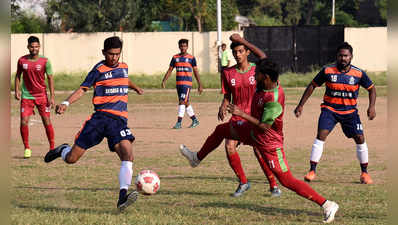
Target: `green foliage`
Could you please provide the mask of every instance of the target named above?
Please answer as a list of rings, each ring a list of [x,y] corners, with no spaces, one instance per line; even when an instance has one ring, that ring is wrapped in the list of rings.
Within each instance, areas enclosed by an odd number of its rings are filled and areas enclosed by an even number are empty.
[[[46,22],[43,18],[33,15],[34,14],[21,13],[11,21],[11,32],[14,33],[43,33],[47,31],[47,26]]]

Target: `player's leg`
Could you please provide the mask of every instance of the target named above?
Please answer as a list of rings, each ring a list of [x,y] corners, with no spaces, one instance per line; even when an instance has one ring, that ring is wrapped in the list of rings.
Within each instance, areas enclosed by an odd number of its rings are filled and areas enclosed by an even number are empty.
[[[229,164],[239,180],[239,184],[237,189],[236,190],[232,195],[234,197],[238,197],[240,196],[246,191],[250,188],[250,184],[247,179],[242,166],[239,154],[236,150],[236,148],[238,141],[234,140],[226,139],[225,142],[225,146],[226,154]]]
[[[359,116],[357,112],[353,112],[355,113],[340,116],[341,121],[340,121],[344,134],[349,138],[353,138],[356,144],[356,150],[357,158],[360,164],[361,172],[360,178],[360,182],[364,184],[372,184],[373,182],[367,170],[368,164],[368,147],[365,141],[365,138],[363,132],[363,127]]]
[[[29,123],[30,117],[33,113],[34,104],[34,100],[28,99],[23,99],[21,100],[20,111],[20,117],[21,115],[20,124],[20,132],[21,136],[24,146],[24,158],[30,158],[31,156],[31,151],[29,143]]]
[[[297,179],[293,176],[289,168],[283,149],[279,148],[275,151],[269,152],[259,149],[264,159],[268,161],[270,168],[277,178],[282,185],[287,188],[295,192],[299,195],[307,199],[312,201],[320,206],[324,209],[324,222],[328,223],[334,220],[334,216],[338,209],[338,205],[336,203],[327,200],[310,187],[307,183]]]
[[[191,119],[192,121],[191,126],[190,124],[189,128],[193,128],[199,125],[199,122],[196,116],[195,115],[193,108],[189,101],[191,88],[187,88],[185,102],[186,108],[186,112]]]
[[[185,101],[186,97],[186,91],[184,86],[178,86],[176,87],[179,101],[178,110],[177,121],[173,128],[174,129],[178,129],[182,128],[182,120],[184,116],[186,109]]]
[[[316,169],[322,155],[324,147],[324,144],[328,135],[332,131],[335,126],[337,122],[336,117],[335,119],[334,113],[326,109],[322,109],[319,117],[318,124],[318,129],[317,136],[313,143],[312,148],[310,159],[310,168],[308,173],[304,176],[304,180],[309,182],[315,179]]]
[[[281,191],[278,187],[275,177],[272,172],[268,165],[263,158],[261,154],[257,148],[253,147],[253,150],[254,154],[256,157],[268,181],[270,188],[271,196],[278,197],[281,195]]]
[[[44,98],[36,100],[36,105],[40,115],[45,129],[49,144],[49,150],[54,149],[54,130],[51,122],[50,115],[50,106],[49,106],[47,98]]]

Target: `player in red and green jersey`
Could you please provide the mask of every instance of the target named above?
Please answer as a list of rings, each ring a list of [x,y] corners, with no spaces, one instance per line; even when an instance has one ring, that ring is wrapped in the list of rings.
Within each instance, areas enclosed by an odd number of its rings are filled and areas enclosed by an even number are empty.
[[[134,89],[139,95],[143,94],[143,90],[132,82],[130,80],[128,76],[128,69],[127,64],[119,61],[122,48],[122,42],[119,37],[116,36],[105,39],[103,53],[105,59],[96,64],[86,77],[83,83],[64,101],[60,104],[56,106],[56,113],[63,114],[69,105],[80,99],[87,90],[92,87],[94,88],[92,102],[94,106],[94,112],[84,124],[80,131],[77,134],[73,146],[66,144],[62,144],[46,154],[44,160],[47,164],[60,156],[68,164],[76,163],[85,153],[90,148],[101,143],[104,138],[107,139],[109,150],[116,153],[119,157],[121,164],[119,174],[119,182],[120,188],[117,206],[118,210],[123,210],[137,199],[138,195],[138,191],[133,191],[127,194],[128,189],[131,184],[133,172],[133,149],[132,144],[135,139],[128,125],[128,113],[127,109],[129,88]]]
[[[15,79],[15,97],[17,100],[21,100],[21,116],[20,131],[25,149],[24,155],[25,159],[31,157],[31,151],[29,143],[29,130],[28,126],[30,117],[34,112],[34,107],[36,106],[40,115],[45,128],[50,147],[48,149],[54,149],[54,130],[50,118],[50,110],[54,104],[54,92],[53,73],[51,64],[48,58],[39,55],[40,46],[40,42],[38,38],[34,36],[30,36],[28,39],[28,46],[29,54],[21,57],[18,61]],[[50,93],[50,99],[48,99],[45,82],[46,78],[46,74]],[[21,74],[22,76],[22,86],[21,83]]]
[[[324,223],[328,223],[332,222],[339,207],[335,202],[327,200],[316,192],[306,183],[293,177],[286,159],[283,147],[284,138],[283,133],[283,119],[285,104],[285,96],[282,88],[278,81],[279,73],[276,64],[267,59],[263,59],[257,64],[255,78],[257,82],[257,90],[253,97],[251,107],[251,115],[247,114],[244,110],[232,104],[228,105],[227,110],[233,115],[238,116],[249,122],[237,127],[233,127],[223,124],[217,126],[215,132],[219,138],[225,138],[237,140],[250,145],[256,148],[267,162],[270,168],[281,184],[285,187],[295,192],[299,195],[314,202],[323,208],[324,212]],[[197,161],[194,152],[185,149],[191,153],[190,161]],[[208,143],[208,148],[217,148],[216,142]]]
[[[233,54],[237,64],[231,67],[223,69],[222,76],[222,92],[225,94],[219,109],[218,118],[221,122],[224,120],[226,113],[227,105],[232,102],[239,107],[243,109],[246,113],[250,113],[252,98],[256,90],[255,72],[256,64],[248,62],[248,57],[251,52],[260,59],[266,58],[265,53],[255,46],[247,41],[238,34],[233,34],[230,38],[232,42],[231,47]],[[250,188],[250,183],[246,177],[241,162],[240,157],[236,149],[238,142],[237,140],[227,139],[225,141],[225,148],[228,161],[239,180],[239,184],[237,190],[231,195],[234,197],[239,197]],[[276,180],[268,166],[263,159],[260,153],[254,148],[255,155],[262,168],[264,173],[268,179],[270,187],[271,196],[280,196],[281,192],[277,185]],[[234,128],[237,129],[241,126],[245,126],[246,120],[238,116],[233,115],[227,123],[225,124]],[[204,147],[197,154],[198,162],[202,161],[214,148],[208,148],[209,144],[204,144]],[[221,144],[222,140],[217,135],[214,131],[205,142],[217,145]],[[185,147],[181,147],[181,153],[186,157]],[[190,164],[193,166],[197,166],[199,164]]]
[[[360,85],[369,91],[369,106],[367,112],[369,120],[373,120],[376,115],[375,107],[376,97],[376,89],[373,83],[364,71],[352,65],[351,62],[353,50],[352,46],[345,42],[337,48],[337,59],[336,64],[326,66],[321,70],[307,87],[299,103],[294,111],[297,118],[301,115],[305,103],[312,93],[315,88],[320,86],[325,82],[326,88],[318,123],[318,130],[316,138],[313,144],[310,160],[310,171],[305,175],[304,179],[309,182],[315,179],[316,167],[322,155],[324,143],[327,137],[337,123],[340,123],[343,131],[347,138],[353,138],[356,144],[356,150],[361,169],[360,182],[366,184],[372,184],[373,182],[367,170],[368,162],[368,148],[364,137],[362,124],[356,107],[359,89]]]
[[[176,87],[179,101],[178,110],[178,117],[174,129],[180,129],[185,112],[187,113],[190,118],[191,118],[192,122],[189,128],[193,128],[199,125],[199,122],[195,115],[194,111],[189,101],[190,94],[192,86],[192,72],[193,72],[198,83],[198,91],[200,95],[202,93],[203,89],[200,79],[199,73],[197,67],[197,63],[195,57],[187,53],[188,45],[188,39],[180,39],[178,43],[180,53],[173,56],[168,70],[163,78],[161,86],[165,89],[165,83],[171,74],[174,68],[176,68]]]

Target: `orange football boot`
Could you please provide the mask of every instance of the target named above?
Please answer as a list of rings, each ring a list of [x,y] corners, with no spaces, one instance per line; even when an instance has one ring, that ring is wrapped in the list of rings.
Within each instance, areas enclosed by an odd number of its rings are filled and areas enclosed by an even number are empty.
[[[373,182],[373,181],[368,173],[364,172],[362,172],[360,178],[360,183],[363,184],[372,184]]]
[[[316,176],[315,171],[312,170],[310,171],[305,175],[304,180],[308,182],[310,182],[315,179]]]

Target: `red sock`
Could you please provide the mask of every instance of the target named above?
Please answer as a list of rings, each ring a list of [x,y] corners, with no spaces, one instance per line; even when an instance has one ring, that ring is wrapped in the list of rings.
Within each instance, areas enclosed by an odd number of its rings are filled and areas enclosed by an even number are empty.
[[[29,130],[28,125],[22,125],[21,123],[20,127],[20,131],[22,139],[25,149],[30,149],[29,142]]]
[[[239,154],[236,151],[234,154],[230,155],[227,152],[227,157],[230,165],[233,170],[238,178],[239,178],[240,182],[240,183],[244,184],[248,182],[241,164],[241,162]]]
[[[54,149],[55,145],[54,147],[54,130],[52,124],[48,124],[50,125],[44,125],[45,127],[48,140],[49,141],[50,149]]]
[[[261,155],[256,153],[256,150],[254,150],[255,155],[264,173],[268,180],[270,187],[271,191],[274,187],[277,187],[278,186],[274,175],[273,174],[268,164],[267,165]]]
[[[230,138],[230,128],[229,123],[224,123],[219,125],[218,125],[214,131],[206,140],[199,152],[197,152],[197,156],[199,160],[203,160],[206,156],[220,145],[225,138]]]

